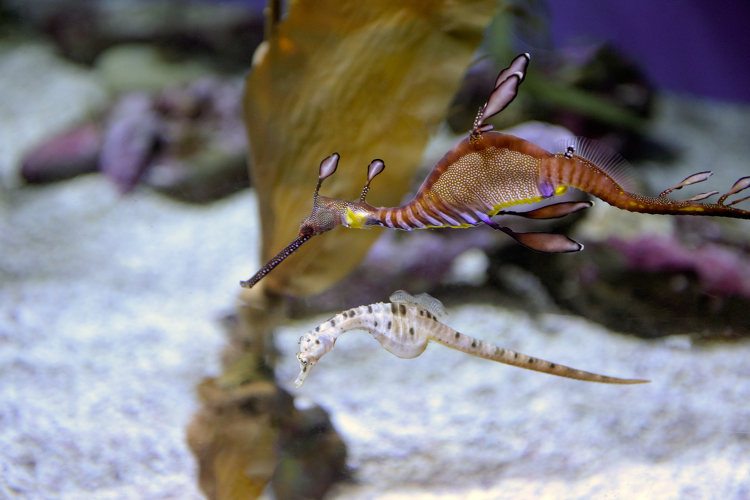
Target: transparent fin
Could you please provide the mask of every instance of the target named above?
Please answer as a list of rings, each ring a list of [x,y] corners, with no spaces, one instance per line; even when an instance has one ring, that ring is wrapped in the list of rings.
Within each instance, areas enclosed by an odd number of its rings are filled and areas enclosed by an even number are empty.
[[[565,155],[571,146],[573,150],[573,155],[588,160],[609,176],[626,191],[632,193],[643,193],[642,183],[632,165],[619,154],[603,143],[582,137],[575,138],[560,140],[555,144],[555,152]]]
[[[426,293],[424,293],[413,296],[407,292],[402,290],[398,290],[389,296],[389,300],[394,303],[407,303],[416,305],[421,308],[428,311],[437,317],[447,315],[445,308],[439,300]]]

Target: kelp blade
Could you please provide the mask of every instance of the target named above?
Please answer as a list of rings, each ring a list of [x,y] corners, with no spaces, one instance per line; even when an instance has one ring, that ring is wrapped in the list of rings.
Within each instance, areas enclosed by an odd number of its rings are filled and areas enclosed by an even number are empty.
[[[402,202],[427,141],[445,115],[498,4],[496,0],[437,1],[395,0],[351,3],[338,0],[291,1],[288,14],[257,52],[255,64],[246,81],[245,116],[251,148],[251,173],[258,196],[262,221],[262,259],[264,263],[296,237],[300,221],[309,214],[320,161],[336,151],[342,156],[337,173],[327,179],[320,194],[338,198],[356,199],[366,179],[368,163],[378,157],[389,167],[373,182],[368,201],[378,206],[395,206]],[[381,232],[339,229],[314,238],[263,279],[270,291],[301,296],[325,290],[351,271]]]

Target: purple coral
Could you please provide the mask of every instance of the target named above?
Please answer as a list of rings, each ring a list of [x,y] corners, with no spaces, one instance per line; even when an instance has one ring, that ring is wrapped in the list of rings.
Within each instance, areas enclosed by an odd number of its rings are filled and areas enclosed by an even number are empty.
[[[686,248],[674,237],[650,236],[628,242],[614,236],[608,240],[608,244],[619,251],[624,256],[627,267],[644,272],[693,272],[698,278],[706,293],[723,297],[738,296],[750,299],[750,260],[738,251],[713,243],[705,243],[695,248]]]

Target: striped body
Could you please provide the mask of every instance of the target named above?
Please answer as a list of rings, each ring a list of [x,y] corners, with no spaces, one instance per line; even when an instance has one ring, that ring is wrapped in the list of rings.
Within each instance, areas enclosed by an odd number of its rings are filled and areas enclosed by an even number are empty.
[[[750,219],[750,212],[723,205],[671,200],[665,197],[648,197],[628,192],[606,172],[590,161],[577,155],[567,159],[562,153],[554,155],[525,140],[505,134],[491,132],[483,134],[477,141],[464,140],[441,159],[424,182],[413,200],[401,207],[378,208],[365,204],[331,199],[331,209],[339,213],[341,223],[347,227],[360,228],[374,225],[405,230],[441,227],[465,228],[484,222],[503,208],[515,205],[536,202],[565,192],[569,186],[589,193],[618,208],[633,212],[657,214],[711,215]]]
[[[618,208],[633,212],[659,214],[712,215],[750,219],[750,212],[722,205],[671,200],[665,197],[648,197],[628,192],[606,172],[590,161],[577,155],[566,159],[562,153],[555,155],[523,139],[495,132],[488,132],[473,142],[468,139],[461,142],[440,160],[423,183],[414,199],[404,206],[391,208],[376,208],[366,204],[354,204],[353,210],[357,215],[356,219],[342,217],[342,223],[348,227],[360,227],[376,225],[397,229],[407,230],[440,227],[464,228],[476,225],[507,207],[535,202],[564,193],[569,186],[580,189]]]
[[[469,227],[480,223],[487,217],[495,214],[502,208],[514,205],[539,201],[545,197],[539,187],[539,171],[540,159],[534,156],[547,152],[530,143],[505,134],[491,133],[484,135],[482,142],[471,142],[468,138],[460,143],[441,159],[424,182],[414,199],[402,207],[376,209],[373,217],[378,225],[407,230],[431,227]],[[525,147],[517,148],[521,141]]]
[[[352,330],[363,330],[369,332],[388,351],[400,358],[409,359],[422,355],[430,340],[465,353],[486,359],[539,372],[585,381],[614,384],[635,384],[647,382],[643,380],[615,378],[583,371],[531,357],[506,349],[501,348],[458,332],[438,321],[434,313],[414,303],[393,303],[379,303],[354,308],[339,314],[300,337],[301,351],[297,356],[300,362],[301,373],[295,382],[296,387],[301,386],[311,370],[323,355],[333,349],[336,340],[342,333]]]

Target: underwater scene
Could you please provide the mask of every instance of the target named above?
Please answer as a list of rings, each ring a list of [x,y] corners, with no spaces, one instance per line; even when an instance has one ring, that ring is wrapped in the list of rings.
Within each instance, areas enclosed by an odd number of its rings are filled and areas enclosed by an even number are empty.
[[[747,3],[537,0],[374,0],[366,3],[325,0],[0,0],[0,499],[394,500],[617,499],[750,499],[750,141]]]

